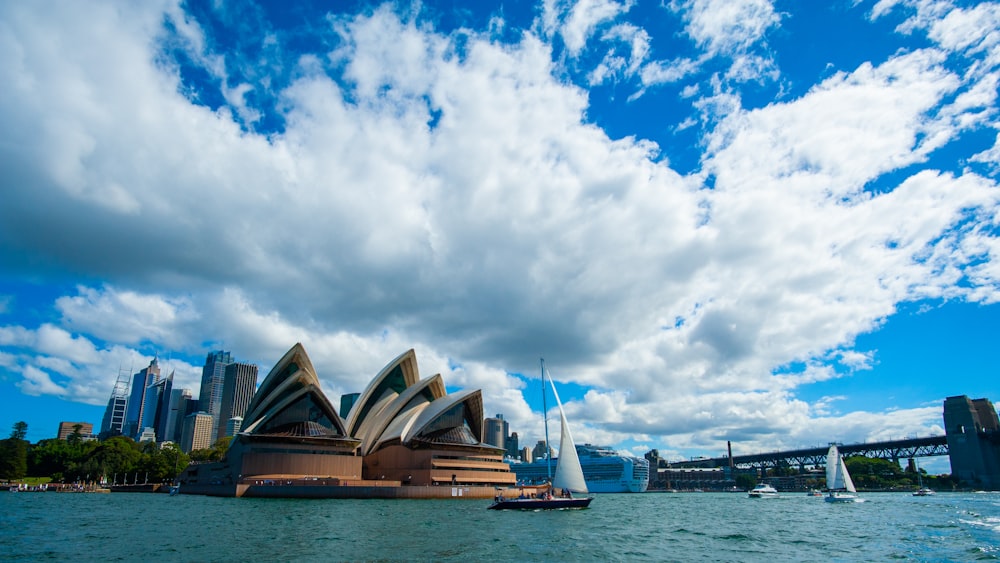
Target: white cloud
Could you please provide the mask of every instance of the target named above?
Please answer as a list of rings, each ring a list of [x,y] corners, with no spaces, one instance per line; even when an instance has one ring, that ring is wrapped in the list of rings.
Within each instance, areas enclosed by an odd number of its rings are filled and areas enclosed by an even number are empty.
[[[692,0],[682,4],[688,21],[687,32],[695,41],[702,45],[712,54],[742,52],[762,40],[766,32],[780,21],[780,16],[775,12],[770,0]]]
[[[542,25],[543,31],[548,35],[560,34],[571,57],[576,57],[586,46],[587,42],[600,24],[613,20],[619,15],[626,12],[630,9],[632,1],[616,2],[608,0],[545,0],[543,4]]]

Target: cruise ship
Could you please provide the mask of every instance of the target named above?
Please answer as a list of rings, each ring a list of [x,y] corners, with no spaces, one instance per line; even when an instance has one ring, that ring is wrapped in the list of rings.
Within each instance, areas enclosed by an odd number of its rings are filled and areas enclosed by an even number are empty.
[[[577,451],[589,492],[602,493],[645,492],[648,486],[649,463],[646,459],[620,454],[609,447],[597,446],[589,444],[576,445]],[[544,482],[548,475],[548,463],[544,458],[530,463],[510,462],[510,468],[516,475],[519,482],[526,484],[534,484]],[[554,470],[556,459],[553,457],[552,464]]]

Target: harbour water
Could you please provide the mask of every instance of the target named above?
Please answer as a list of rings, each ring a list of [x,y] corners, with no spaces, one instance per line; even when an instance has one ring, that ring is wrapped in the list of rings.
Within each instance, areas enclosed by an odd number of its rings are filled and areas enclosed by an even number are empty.
[[[189,495],[139,494],[0,493],[0,560],[33,561],[686,561],[882,561],[886,560],[945,561],[1000,560],[1000,493],[940,493],[931,497],[914,497],[905,493],[865,493],[866,503],[837,505],[800,493],[783,493],[780,498],[755,500],[739,493],[660,493],[599,495],[587,511],[487,511],[488,500],[305,500],[216,498]]]

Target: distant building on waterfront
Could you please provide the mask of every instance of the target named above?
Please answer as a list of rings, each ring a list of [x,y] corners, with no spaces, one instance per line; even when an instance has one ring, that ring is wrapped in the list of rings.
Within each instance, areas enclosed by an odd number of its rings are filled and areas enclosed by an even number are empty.
[[[169,405],[172,392],[173,372],[168,377],[156,380],[146,388],[145,397],[143,403],[143,412],[138,441],[148,441],[151,432],[153,441],[162,441],[166,440],[167,429],[166,424],[169,417]]]
[[[210,436],[217,436],[220,424],[220,420],[222,401],[225,379],[225,367],[234,362],[230,352],[219,350],[208,353],[203,367],[199,399],[200,409],[213,417]]]
[[[993,404],[986,398],[972,400],[966,395],[946,397],[943,415],[953,476],[978,488],[994,490],[1000,489],[1000,421]]]
[[[342,395],[340,401],[340,407],[339,414],[342,418],[346,419],[350,411],[360,396],[360,393],[348,393]]]
[[[102,439],[123,434],[126,426],[126,416],[129,394],[129,373],[120,369],[119,373],[109,398],[101,425],[99,436]]]
[[[233,436],[240,431],[244,419],[241,417],[233,417],[227,420],[226,427],[226,431],[224,437],[228,437]]]
[[[521,461],[525,463],[529,463],[533,462],[533,449],[525,445],[521,450]]]
[[[532,459],[542,459],[548,457],[552,457],[552,449],[546,447],[546,443],[545,440],[538,440],[532,451]]]
[[[85,422],[60,422],[58,429],[57,438],[61,440],[65,440],[76,431],[76,427],[79,426],[79,433],[81,437],[90,438],[93,433],[93,424]]]
[[[159,438],[163,442],[169,442],[180,443],[183,431],[183,421],[185,416],[190,413],[186,411],[187,401],[193,397],[193,393],[191,389],[184,389],[172,388],[167,405],[167,416],[165,420],[163,435]]]
[[[212,438],[213,418],[210,414],[203,412],[195,412],[185,417],[181,445],[182,452],[189,453],[195,450],[211,448],[213,442]]]
[[[256,385],[258,374],[258,367],[253,364],[235,362],[225,366],[224,375],[224,381],[220,407],[220,420],[216,440],[233,435],[239,430],[238,426],[235,431],[230,429],[230,421],[237,417],[241,422],[256,390]]]
[[[509,425],[504,419],[503,414],[496,414],[495,418],[486,418],[484,422],[485,426],[483,441],[506,450],[506,440],[509,430]]]
[[[146,408],[146,391],[148,387],[160,379],[160,371],[157,358],[154,357],[149,366],[134,374],[131,386],[131,391],[126,412],[126,424],[122,433],[132,438],[136,438],[142,431],[142,425]]]
[[[519,437],[517,432],[511,432],[509,436],[507,437],[505,447],[506,455],[513,459],[517,459],[521,457],[521,453],[519,447]]]

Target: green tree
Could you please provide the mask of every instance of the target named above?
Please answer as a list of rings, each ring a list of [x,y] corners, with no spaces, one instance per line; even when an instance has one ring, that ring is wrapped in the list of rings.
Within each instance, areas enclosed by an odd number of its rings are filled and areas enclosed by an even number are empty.
[[[751,490],[756,486],[757,480],[754,474],[746,473],[738,473],[734,479],[737,487],[743,490]]]
[[[28,443],[25,438],[27,434],[27,422],[19,421],[14,424],[9,438],[0,442],[0,479],[21,479],[27,475],[27,463]]]
[[[18,421],[13,425],[12,430],[10,437],[11,439],[24,440],[26,439],[27,431],[28,426],[26,422],[22,421]]]
[[[24,478],[27,474],[27,449],[28,444],[25,440],[12,437],[4,440],[0,440],[0,479],[11,480]]]
[[[76,478],[84,478],[88,473],[93,480],[106,475],[109,479],[117,475],[119,480],[124,480],[126,475],[135,474],[139,471],[139,466],[143,455],[138,445],[130,438],[123,436],[115,436],[100,444],[75,471]]]
[[[161,447],[145,447],[137,470],[144,475],[148,474],[149,481],[159,482],[172,480],[181,471],[186,468],[191,458],[183,453],[176,444],[169,443]]]

